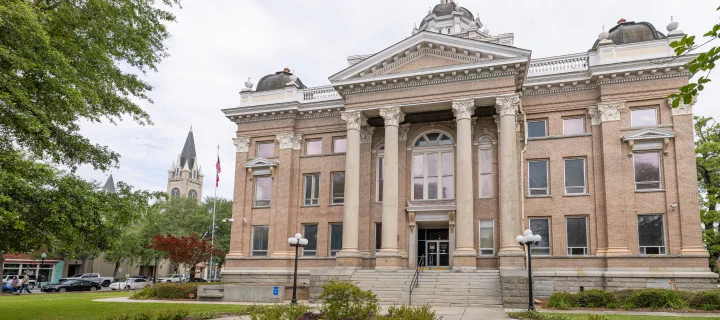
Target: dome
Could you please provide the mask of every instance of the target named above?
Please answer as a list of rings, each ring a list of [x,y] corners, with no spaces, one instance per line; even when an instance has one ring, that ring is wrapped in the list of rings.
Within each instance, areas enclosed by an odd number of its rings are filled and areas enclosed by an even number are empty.
[[[468,10],[464,8],[459,6],[452,1],[442,1],[443,3],[436,5],[428,15],[421,21],[420,26],[427,21],[430,17],[430,16],[434,15],[438,17],[451,15],[453,11],[458,11],[462,12],[462,16],[470,20],[474,20],[472,13]]]
[[[283,71],[279,71],[274,74],[267,75],[261,78],[258,83],[256,88],[256,92],[263,91],[267,91],[281,89],[285,88],[286,84],[293,81],[297,84],[299,88],[303,89],[307,88],[298,77],[291,73],[289,69],[285,68]]]
[[[635,21],[626,22],[625,19],[621,19],[616,26],[609,30],[607,39],[610,40],[617,45],[641,42],[667,38],[664,34],[656,30],[656,29],[651,23],[645,22],[633,22]],[[597,49],[600,40],[596,40],[591,50]]]

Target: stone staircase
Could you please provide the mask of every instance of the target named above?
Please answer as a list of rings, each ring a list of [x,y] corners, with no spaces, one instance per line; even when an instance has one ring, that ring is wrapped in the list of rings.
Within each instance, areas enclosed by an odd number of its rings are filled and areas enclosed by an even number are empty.
[[[412,294],[412,305],[429,304],[433,306],[503,306],[500,275],[498,270],[480,270],[468,272],[461,272],[432,270],[420,272],[418,283]],[[361,289],[373,291],[377,296],[381,304],[408,304],[410,284],[415,273],[415,269],[410,270],[385,271],[371,270],[358,270],[354,272],[351,278]]]

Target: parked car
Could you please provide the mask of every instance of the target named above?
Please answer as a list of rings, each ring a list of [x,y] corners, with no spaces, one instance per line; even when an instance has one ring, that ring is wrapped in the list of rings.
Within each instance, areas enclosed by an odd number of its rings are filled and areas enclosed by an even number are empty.
[[[29,281],[28,288],[31,290],[35,288],[37,282],[36,280],[36,276],[34,275],[28,275],[29,279]],[[3,277],[2,283],[10,282],[11,281],[11,277],[14,276],[18,277],[18,280],[22,280],[22,275],[7,275]]]
[[[2,282],[2,293],[9,292],[7,293],[11,293],[12,291],[12,289],[10,285],[10,282]]]
[[[136,290],[144,288],[148,283],[147,279],[137,278],[129,278],[125,279],[122,279],[111,284],[110,287],[111,290]]]
[[[202,278],[195,278],[195,279],[190,281],[189,279],[189,282],[208,282],[208,281]]]
[[[59,282],[63,282],[65,280],[84,280],[91,281],[96,283],[100,283],[102,286],[107,287],[116,280],[112,277],[102,277],[96,273],[87,273],[85,274],[78,274],[71,277],[61,278]]]
[[[101,290],[102,287],[100,283],[92,281],[77,279],[69,280],[62,281],[58,283],[45,285],[42,287],[41,291],[46,292],[57,292],[80,291],[94,291]]]
[[[158,282],[175,283],[180,283],[185,281],[185,276],[183,275],[178,274],[175,274],[165,277],[158,278]]]

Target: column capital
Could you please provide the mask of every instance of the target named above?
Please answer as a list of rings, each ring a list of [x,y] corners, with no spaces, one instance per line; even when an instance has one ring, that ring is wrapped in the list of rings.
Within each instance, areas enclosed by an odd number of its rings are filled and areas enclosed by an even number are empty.
[[[475,108],[473,99],[459,99],[452,101],[452,109],[456,120],[467,119],[471,119]]]
[[[286,133],[276,134],[276,138],[279,143],[279,149],[288,149],[299,150],[301,149],[302,135],[294,132]]]
[[[347,122],[347,130],[360,130],[361,127],[367,125],[367,118],[363,115],[361,111],[348,111],[344,112],[341,112],[341,119]]]
[[[516,94],[506,96],[496,97],[496,110],[497,114],[501,117],[507,115],[512,115],[514,116],[517,112],[518,108],[520,104],[520,95]]]
[[[597,105],[597,110],[599,114],[601,122],[616,121],[620,121],[620,112],[625,108],[625,102],[604,102]]]
[[[236,147],[236,152],[239,153],[245,153],[249,151],[249,146],[250,138],[246,137],[241,137],[239,138],[233,138],[233,143]]]
[[[408,123],[409,124],[404,124],[399,126],[398,135],[398,140],[401,141],[407,141],[407,136],[410,128],[410,124]]]
[[[363,143],[371,143],[374,135],[375,127],[365,126],[364,126],[360,128],[360,142]]]
[[[400,107],[391,107],[389,108],[384,108],[379,110],[381,116],[384,120],[385,126],[397,126],[404,121],[404,117],[405,115],[403,111],[402,111]]]
[[[602,121],[600,113],[597,106],[589,106],[588,109],[588,113],[590,117],[591,121],[591,125],[600,125]]]
[[[697,98],[698,97],[694,96],[689,104],[685,104],[681,99],[679,104],[677,108],[673,108],[672,105],[672,98],[668,98],[667,101],[669,106],[670,106],[672,113],[673,116],[682,115],[691,115],[693,107],[697,101]]]

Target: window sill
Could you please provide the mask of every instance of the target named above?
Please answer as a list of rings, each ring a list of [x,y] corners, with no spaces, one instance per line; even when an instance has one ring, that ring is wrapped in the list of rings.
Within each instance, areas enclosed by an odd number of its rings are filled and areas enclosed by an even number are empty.
[[[567,135],[556,135],[552,136],[534,137],[530,137],[529,136],[528,141],[541,140],[548,140],[559,139],[568,138],[581,137],[592,136],[592,132],[584,132],[586,133]]]
[[[474,199],[478,200],[492,200],[496,198],[493,197],[479,197]]]
[[[305,158],[322,157],[327,156],[342,155],[346,155],[346,153],[342,152],[344,153],[325,153],[309,155],[300,155],[300,158]]]
[[[264,209],[269,208],[272,206],[253,206],[252,209]]]
[[[318,204],[316,205],[302,205],[299,207],[303,208],[307,208],[320,207],[320,205]]]
[[[331,204],[328,205],[331,206],[344,206],[344,203],[339,203],[335,204],[331,203]]]
[[[480,255],[476,258],[483,259],[494,259],[498,258],[497,256],[493,255]]]
[[[635,193],[648,193],[661,192],[665,192],[665,189],[646,189],[644,190],[635,190]]]
[[[621,131],[629,131],[645,129],[650,128],[664,128],[673,127],[673,124],[657,124],[659,125],[643,126],[635,126],[620,128]]]
[[[580,194],[564,194],[563,197],[579,197],[590,196],[590,194],[588,193],[582,193]]]
[[[551,195],[526,195],[526,198],[550,198],[553,196]]]

